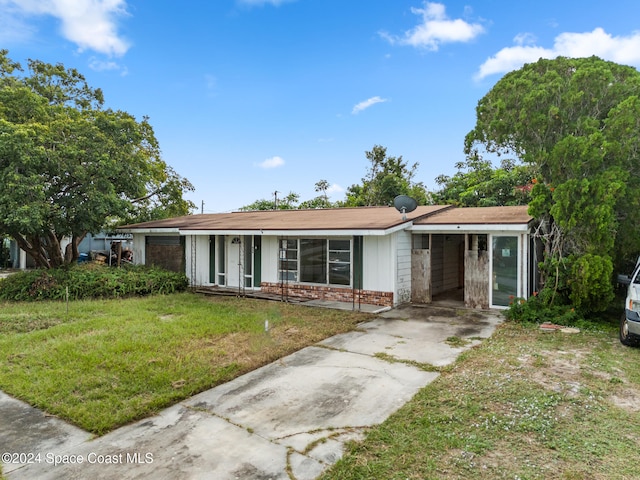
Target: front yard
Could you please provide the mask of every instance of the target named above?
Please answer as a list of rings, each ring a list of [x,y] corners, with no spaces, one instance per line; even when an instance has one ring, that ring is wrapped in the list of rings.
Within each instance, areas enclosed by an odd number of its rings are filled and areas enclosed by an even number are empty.
[[[461,355],[453,365],[440,369],[441,375],[380,426],[370,429],[364,442],[351,444],[343,458],[321,479],[517,479],[600,480],[637,478],[637,453],[640,447],[640,350],[620,346],[614,325],[593,326],[573,334],[543,332],[536,326],[509,322],[501,325],[490,339]],[[98,435],[127,423],[142,418],[178,401],[339,332],[353,330],[368,315],[238,298],[211,298],[185,293],[145,298],[71,302],[68,313],[63,302],[0,304],[0,389]]]
[[[613,326],[601,327],[575,334],[541,332],[536,326],[506,323],[478,347],[466,352],[434,382],[422,390],[407,404],[380,426],[372,429],[364,443],[352,445],[350,451],[322,479],[398,479],[451,479],[628,480],[638,478],[638,453],[640,446],[640,350],[622,346],[617,339],[617,331]]]
[[[205,390],[332,335],[354,329],[356,324],[368,318],[365,314],[307,307],[283,303],[223,297],[205,297],[189,293],[116,300],[71,302],[68,311],[64,302],[0,303],[0,390],[12,395],[95,434],[101,435],[119,426],[147,416],[196,393]]]

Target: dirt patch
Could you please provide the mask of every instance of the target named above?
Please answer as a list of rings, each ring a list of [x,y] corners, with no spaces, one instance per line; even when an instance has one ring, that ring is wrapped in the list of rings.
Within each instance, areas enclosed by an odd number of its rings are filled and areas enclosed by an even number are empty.
[[[523,355],[517,358],[523,365],[533,370],[530,375],[531,379],[551,391],[572,397],[578,396],[581,389],[585,387],[585,383],[582,379],[583,375],[591,376],[608,382],[625,384],[625,380],[618,378],[624,375],[621,371],[617,371],[615,375],[589,365],[588,359],[589,351],[584,349],[574,349],[570,350],[560,350],[554,351],[544,350],[535,355]],[[629,387],[625,387],[606,399],[613,404],[630,412],[640,412],[640,390]]]
[[[631,388],[626,388],[619,392],[609,397],[609,401],[610,401],[615,405],[627,411],[632,412],[640,412],[640,390]]]
[[[525,355],[518,358],[521,362],[534,370],[531,375],[532,380],[548,389],[557,393],[561,393],[572,397],[578,395],[580,389],[583,385],[579,380],[581,373],[581,365],[582,361],[589,352],[582,350],[577,350],[565,351],[561,350],[555,351],[548,351],[544,350],[536,355]]]

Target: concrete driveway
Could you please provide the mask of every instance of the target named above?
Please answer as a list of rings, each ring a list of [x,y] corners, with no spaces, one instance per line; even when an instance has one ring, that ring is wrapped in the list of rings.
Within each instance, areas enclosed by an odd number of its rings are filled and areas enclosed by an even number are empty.
[[[419,364],[442,366],[452,363],[462,351],[489,337],[502,317],[499,312],[460,310],[448,308],[406,306],[385,312],[351,332],[335,336],[166,409],[159,414],[94,439],[89,434],[0,393],[0,443],[2,451],[21,455],[2,459],[4,472],[8,479],[72,479],[89,478],[116,479],[160,478],[167,479],[314,479],[341,457],[347,440],[362,440],[368,428],[382,422],[414,396],[417,391],[438,377],[438,373],[419,368]],[[446,341],[450,336],[469,340],[464,347],[453,348]]]

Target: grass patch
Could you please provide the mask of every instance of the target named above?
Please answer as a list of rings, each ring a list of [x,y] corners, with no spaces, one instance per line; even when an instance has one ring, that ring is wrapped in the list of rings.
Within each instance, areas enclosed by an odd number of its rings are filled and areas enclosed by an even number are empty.
[[[434,366],[430,364],[422,363],[410,360],[399,359],[391,355],[387,354],[383,352],[378,352],[373,355],[374,357],[387,362],[392,363],[401,363],[413,366],[424,371],[433,372],[439,372],[443,370],[443,367]]]
[[[118,300],[92,300],[72,302],[68,312],[63,302],[0,303],[0,389],[52,414],[67,420],[90,432],[100,435],[129,422],[145,417],[194,394],[212,387],[332,335],[348,331],[367,318],[365,314],[238,298],[205,297],[189,293]],[[265,320],[269,321],[269,331],[265,332]]]
[[[446,343],[452,347],[457,348],[461,348],[465,346],[469,343],[469,340],[465,339],[455,336],[451,336],[446,339],[445,342]]]
[[[499,327],[494,336],[475,348],[464,352],[455,363],[380,426],[371,429],[364,442],[350,444],[347,454],[322,479],[516,479],[626,479],[638,476],[635,458],[640,440],[640,350],[621,346],[614,328],[604,325],[577,334],[543,333],[534,325],[523,325],[509,322]]]

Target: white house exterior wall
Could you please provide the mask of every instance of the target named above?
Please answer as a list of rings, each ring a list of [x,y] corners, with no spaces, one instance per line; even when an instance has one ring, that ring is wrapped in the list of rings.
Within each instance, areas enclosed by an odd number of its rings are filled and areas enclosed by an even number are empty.
[[[133,255],[134,263],[143,265],[146,263],[145,234],[133,234]]]
[[[185,238],[185,274],[187,277],[191,286],[202,285],[197,283],[197,277],[193,275],[192,268],[192,256],[195,254],[197,260],[198,257],[197,246],[196,244],[196,253],[193,252],[193,248],[194,244],[191,242],[196,239],[191,235],[187,235]]]
[[[185,258],[186,262],[185,269],[190,282],[195,279],[194,285],[204,285],[209,283],[209,236],[200,235],[196,236],[187,236],[185,240]],[[192,277],[191,266],[194,262],[191,261],[190,253],[191,247],[194,243],[195,238],[196,254],[196,266],[195,277]]]
[[[278,259],[279,253],[278,238],[274,236],[262,236],[261,255],[262,262],[261,279],[262,282],[276,283],[279,281],[278,276]]]
[[[528,290],[529,290],[529,236],[526,234],[520,234],[519,238],[520,250],[521,253],[520,260],[518,289],[519,287],[518,296],[522,298],[528,298],[529,294]]]
[[[391,235],[385,236],[371,236],[363,238],[363,290],[394,292],[394,259],[392,253],[392,242]]]
[[[397,265],[397,269],[395,278],[397,279],[396,288],[394,296],[394,303],[397,304],[409,302],[411,298],[411,232],[407,231],[401,231],[394,234],[396,246]]]

